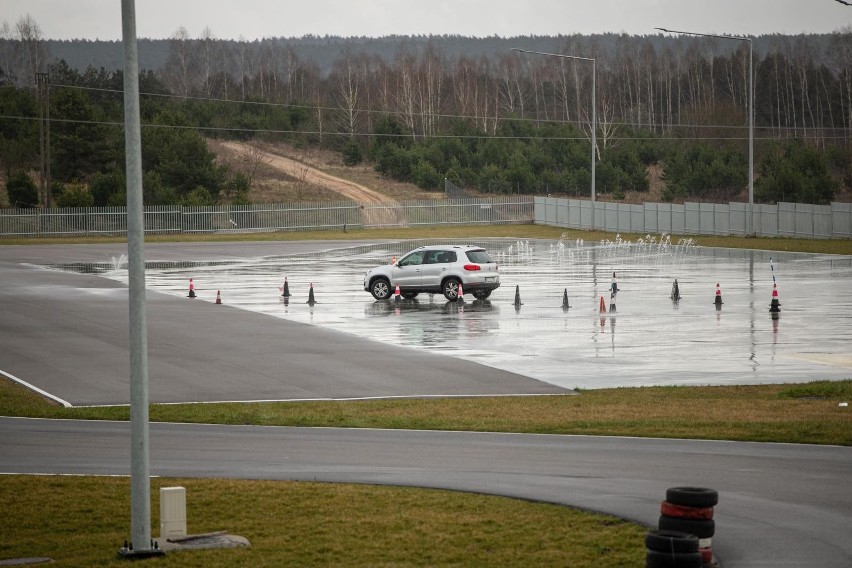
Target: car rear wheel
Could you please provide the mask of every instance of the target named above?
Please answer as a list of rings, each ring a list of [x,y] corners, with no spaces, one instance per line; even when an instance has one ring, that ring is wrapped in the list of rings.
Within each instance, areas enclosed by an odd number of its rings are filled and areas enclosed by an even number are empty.
[[[491,294],[492,290],[488,289],[475,289],[472,293],[475,298],[481,300],[487,299]]]
[[[391,294],[390,284],[388,280],[384,278],[377,278],[372,283],[369,290],[376,300],[387,300]]]
[[[458,299],[458,294],[460,283],[459,279],[453,278],[449,278],[443,282],[442,288],[443,294],[447,300],[453,301]]]

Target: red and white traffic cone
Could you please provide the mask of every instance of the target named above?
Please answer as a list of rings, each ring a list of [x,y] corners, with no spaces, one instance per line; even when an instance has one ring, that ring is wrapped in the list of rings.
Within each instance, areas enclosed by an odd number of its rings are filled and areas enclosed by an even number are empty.
[[[606,315],[607,311],[606,303],[604,297],[605,296],[601,296],[600,301],[599,308],[599,312]]]
[[[772,313],[776,313],[780,312],[780,303],[776,284],[773,284],[772,297],[769,311]]]
[[[459,302],[464,302],[463,295],[464,294],[463,290],[463,286],[461,282],[460,281],[458,287],[457,292],[457,296],[456,301]]]
[[[402,298],[400,289],[399,284],[396,284],[394,295],[394,301],[397,302],[401,301]]]
[[[720,285],[718,282],[716,285],[715,297],[714,302],[716,306],[721,306],[723,303],[721,294]]]
[[[217,289],[216,301],[215,299],[215,304],[222,304],[220,291],[218,290]]]
[[[196,293],[195,293],[193,280],[191,277],[189,280],[189,289],[188,296],[186,296],[190,298],[194,298],[196,297]]]

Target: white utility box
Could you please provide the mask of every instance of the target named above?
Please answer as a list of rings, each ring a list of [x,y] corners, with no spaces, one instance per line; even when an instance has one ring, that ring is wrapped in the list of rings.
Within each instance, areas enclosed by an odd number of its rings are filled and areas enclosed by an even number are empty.
[[[160,489],[160,538],[183,537],[187,535],[186,504],[186,491],[184,487],[165,487]]]

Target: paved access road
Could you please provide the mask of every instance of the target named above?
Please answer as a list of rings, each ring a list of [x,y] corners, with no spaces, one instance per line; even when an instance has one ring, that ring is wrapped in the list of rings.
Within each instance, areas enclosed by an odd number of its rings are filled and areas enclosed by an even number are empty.
[[[716,488],[720,494],[713,547],[725,568],[795,567],[846,568],[852,565],[852,496],[849,486],[852,463],[852,448],[794,445],[601,437],[383,430],[151,424],[151,474],[163,476],[309,480],[404,485],[471,491],[565,504],[605,512],[655,526],[666,488],[687,484]],[[0,471],[26,473],[129,474],[129,423],[0,418]]]

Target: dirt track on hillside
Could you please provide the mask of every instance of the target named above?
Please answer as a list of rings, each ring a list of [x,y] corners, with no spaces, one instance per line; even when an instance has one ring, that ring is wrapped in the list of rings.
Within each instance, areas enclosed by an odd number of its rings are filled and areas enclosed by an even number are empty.
[[[263,162],[269,166],[288,176],[298,177],[307,183],[323,187],[340,194],[345,198],[361,203],[386,203],[390,201],[388,197],[357,183],[334,176],[291,158],[265,150],[260,150],[263,155]],[[252,145],[233,141],[224,141],[221,145],[239,154],[247,152]]]
[[[361,204],[361,221],[363,225],[380,226],[404,226],[408,224],[404,210],[396,207],[397,203],[386,196],[357,183],[334,176],[294,159],[266,150],[262,150],[249,144],[231,141],[223,141],[220,145],[238,154],[245,154],[251,149],[262,154],[261,158],[265,164],[287,176],[296,177],[305,182],[338,193],[344,198]],[[365,204],[383,204],[384,207],[376,208],[364,207]]]

